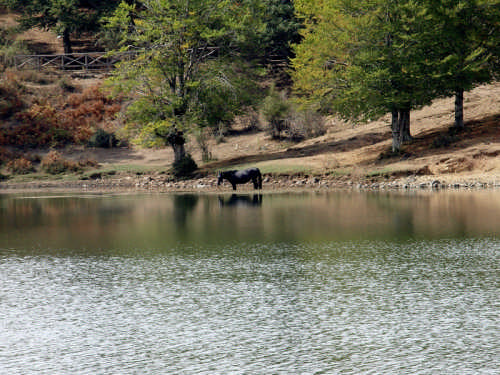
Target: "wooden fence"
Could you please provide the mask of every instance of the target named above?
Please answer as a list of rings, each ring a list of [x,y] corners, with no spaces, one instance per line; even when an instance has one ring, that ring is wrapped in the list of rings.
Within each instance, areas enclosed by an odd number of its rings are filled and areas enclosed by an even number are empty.
[[[111,70],[118,62],[136,57],[137,52],[125,52],[111,55],[104,52],[92,52],[90,53],[78,53],[66,54],[44,55],[18,55],[14,57],[14,64],[17,69],[28,69],[39,70],[52,68],[69,71],[82,70],[86,71],[91,70],[96,71]]]

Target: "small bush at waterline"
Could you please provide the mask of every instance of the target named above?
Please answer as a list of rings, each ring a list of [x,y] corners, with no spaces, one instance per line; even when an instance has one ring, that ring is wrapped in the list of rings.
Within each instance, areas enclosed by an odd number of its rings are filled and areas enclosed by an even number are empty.
[[[190,154],[186,154],[186,156],[177,162],[174,162],[172,168],[173,170],[173,174],[177,177],[185,177],[191,175],[198,167],[196,163],[193,159]]]

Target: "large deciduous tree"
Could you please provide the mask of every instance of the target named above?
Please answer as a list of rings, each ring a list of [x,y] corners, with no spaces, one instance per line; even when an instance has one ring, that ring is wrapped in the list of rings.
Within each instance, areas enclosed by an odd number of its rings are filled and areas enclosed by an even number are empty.
[[[427,54],[432,40],[426,36],[429,20],[419,4],[413,1],[374,0],[369,2],[356,0],[332,0],[319,3],[309,0],[303,0],[296,3],[296,7],[304,14],[306,25],[303,42],[296,47],[297,56],[293,61],[295,71],[293,75],[297,92],[320,105],[320,109],[327,112],[335,112],[348,119],[365,120],[377,118],[387,113],[392,113],[392,122],[393,150],[398,151],[402,143],[411,140],[410,129],[410,111],[429,102],[432,94],[432,86],[425,76]]]
[[[392,0],[328,0],[320,2],[309,0],[299,0],[294,4],[306,20],[303,42],[296,47],[297,57],[293,60],[295,71],[293,76],[297,92],[326,111],[336,112],[348,118],[365,120],[375,118],[387,113],[392,113],[392,129],[393,151],[398,151],[402,143],[412,139],[409,131],[411,110],[427,104],[436,97],[457,93],[457,123],[460,124],[460,108],[463,101],[463,92],[478,83],[486,82],[493,77],[494,63],[498,61],[498,0],[423,1],[413,0],[398,1]]]
[[[127,112],[128,129],[134,132],[138,141],[151,145],[158,141],[172,145],[177,161],[185,156],[178,150],[184,143],[182,132],[194,127],[214,126],[230,120],[249,98],[249,85],[238,77],[244,73],[244,63],[235,63],[240,28],[249,12],[242,4],[227,0],[149,0],[141,2],[141,8],[124,3],[119,6],[114,16],[108,19],[108,26],[117,32],[122,27],[122,50],[136,50],[136,57],[121,63],[110,82],[115,89],[129,94],[131,102]]]

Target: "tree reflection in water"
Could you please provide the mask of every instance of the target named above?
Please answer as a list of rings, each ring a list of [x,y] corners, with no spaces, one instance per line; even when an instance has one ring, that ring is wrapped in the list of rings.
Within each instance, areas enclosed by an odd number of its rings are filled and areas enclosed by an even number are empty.
[[[191,194],[182,194],[178,195],[173,195],[173,212],[174,222],[177,228],[177,229],[184,230],[186,229],[188,215],[194,211],[198,203],[199,199],[199,195]]]

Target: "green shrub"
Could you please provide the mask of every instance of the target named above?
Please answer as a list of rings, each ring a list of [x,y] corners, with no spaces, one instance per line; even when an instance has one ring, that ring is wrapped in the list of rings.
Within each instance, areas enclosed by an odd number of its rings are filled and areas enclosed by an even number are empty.
[[[296,108],[288,100],[284,92],[278,92],[272,87],[268,95],[264,100],[260,108],[260,113],[265,123],[267,132],[274,138],[288,138],[294,141],[298,141],[323,135],[326,133],[326,129],[324,117],[312,110],[303,110]]]
[[[267,132],[274,138],[281,138],[282,132],[287,129],[286,119],[290,110],[290,105],[283,93],[276,92],[274,88],[271,88],[270,94],[265,98],[260,109],[261,114],[267,123]]]
[[[177,162],[174,162],[172,167],[173,173],[176,177],[185,177],[191,175],[198,167],[196,163],[193,159],[190,154],[186,154],[186,156]]]
[[[100,128],[90,137],[89,146],[93,147],[106,148],[110,148],[118,146],[118,140],[114,133],[110,133]]]

